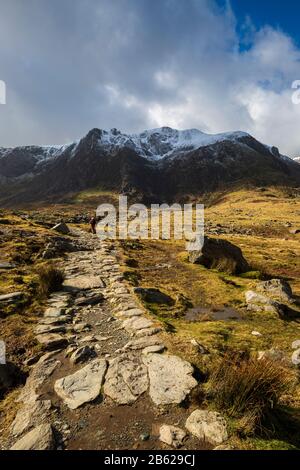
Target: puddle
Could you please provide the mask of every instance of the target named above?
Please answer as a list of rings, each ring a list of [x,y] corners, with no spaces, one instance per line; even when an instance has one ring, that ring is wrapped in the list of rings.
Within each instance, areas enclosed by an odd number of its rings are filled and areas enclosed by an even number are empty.
[[[187,310],[185,314],[185,320],[191,322],[207,321],[234,320],[241,320],[242,316],[239,311],[231,307],[208,308],[200,307],[195,307]]]

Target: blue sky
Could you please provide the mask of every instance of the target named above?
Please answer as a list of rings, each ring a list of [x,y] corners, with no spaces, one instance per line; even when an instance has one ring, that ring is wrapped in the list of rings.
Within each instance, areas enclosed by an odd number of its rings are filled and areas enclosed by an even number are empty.
[[[300,9],[300,3],[295,0],[235,0],[231,0],[232,7],[240,23],[243,23],[246,16],[250,17],[256,27],[260,28],[267,24],[271,25],[275,28],[279,28],[292,36],[299,46],[300,44],[300,31],[299,27]],[[224,4],[223,0],[220,0],[220,5]]]
[[[292,83],[300,78],[300,39],[296,21],[300,18],[300,5],[293,1],[248,0],[0,0],[0,79],[5,81],[7,88],[7,105],[0,105],[0,146],[11,146],[28,144],[61,144],[78,139],[94,127],[107,129],[116,127],[125,132],[136,132],[155,127],[197,128],[205,132],[213,133],[237,130],[247,131],[263,142],[278,146],[282,152],[292,156],[299,154],[300,105],[292,103]]]

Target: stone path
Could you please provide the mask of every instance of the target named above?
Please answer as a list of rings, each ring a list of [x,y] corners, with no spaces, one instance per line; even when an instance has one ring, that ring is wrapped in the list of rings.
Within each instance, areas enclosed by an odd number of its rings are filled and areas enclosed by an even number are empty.
[[[87,251],[71,252],[63,264],[66,277],[63,291],[51,295],[48,305],[36,328],[36,335],[43,352],[32,367],[27,381],[18,398],[18,411],[11,428],[11,437],[3,448],[38,449],[162,449],[182,446],[188,449],[198,449],[213,448],[212,444],[200,433],[201,439],[193,437],[197,432],[187,433],[184,424],[195,407],[189,409],[188,398],[190,393],[197,385],[191,365],[178,357],[168,354],[160,334],[162,326],[147,314],[123,278],[119,264],[117,249],[109,242],[101,242],[95,237],[80,231],[78,235],[80,246],[86,246]],[[185,407],[177,406],[185,401]]]

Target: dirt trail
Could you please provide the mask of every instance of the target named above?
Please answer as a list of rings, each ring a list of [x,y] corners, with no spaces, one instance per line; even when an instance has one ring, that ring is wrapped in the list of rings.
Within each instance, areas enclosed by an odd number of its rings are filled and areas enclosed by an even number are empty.
[[[43,356],[33,365],[26,383],[19,396],[19,409],[8,441],[2,444],[3,448],[9,448],[38,426],[47,423],[51,424],[54,436],[52,447],[59,449],[167,449],[172,447],[159,441],[159,427],[165,424],[178,426],[184,431],[186,419],[195,408],[189,401],[189,394],[197,385],[191,364],[168,354],[159,333],[162,327],[145,312],[123,278],[118,261],[117,248],[111,242],[100,242],[98,238],[79,231],[77,235],[80,244],[86,245],[86,251],[71,252],[62,264],[66,274],[63,292],[54,293],[49,299],[49,306],[40,321],[36,331],[38,340],[44,348]],[[182,449],[205,449],[213,447],[187,434],[182,445]]]

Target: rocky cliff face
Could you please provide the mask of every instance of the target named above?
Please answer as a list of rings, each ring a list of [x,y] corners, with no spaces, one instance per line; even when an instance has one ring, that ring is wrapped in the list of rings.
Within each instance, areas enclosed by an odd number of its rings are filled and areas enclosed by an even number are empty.
[[[275,185],[300,186],[300,166],[293,160],[280,155],[278,149],[265,146],[246,133],[239,132],[214,135],[205,134],[195,129],[180,131],[169,128],[160,128],[138,134],[125,135],[114,129],[109,132],[94,128],[82,140],[63,146],[43,147],[31,146],[8,149],[0,148],[0,198],[3,205],[9,205],[58,198],[90,188],[119,191],[146,202],[173,201],[240,184],[265,185]]]

